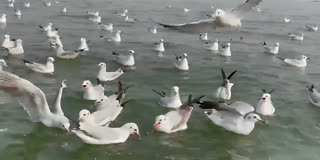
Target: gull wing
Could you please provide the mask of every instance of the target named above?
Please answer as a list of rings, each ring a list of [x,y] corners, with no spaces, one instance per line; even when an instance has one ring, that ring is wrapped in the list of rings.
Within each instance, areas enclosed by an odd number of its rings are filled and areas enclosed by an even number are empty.
[[[231,14],[232,14],[241,18],[243,16],[253,8],[257,6],[262,0],[246,0],[245,2],[239,5],[233,9],[232,8]]]
[[[186,32],[202,32],[215,29],[216,28],[215,21],[214,19],[204,19],[206,20],[201,20],[199,21],[186,23],[178,24],[165,24],[153,21],[159,25],[163,26],[163,27]]]

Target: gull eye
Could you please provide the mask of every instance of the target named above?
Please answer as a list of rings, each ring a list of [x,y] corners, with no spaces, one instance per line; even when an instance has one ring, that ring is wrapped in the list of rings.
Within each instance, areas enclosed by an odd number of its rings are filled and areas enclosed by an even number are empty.
[[[161,122],[162,120],[163,119],[158,120]]]
[[[255,116],[252,118],[256,119],[258,117]]]

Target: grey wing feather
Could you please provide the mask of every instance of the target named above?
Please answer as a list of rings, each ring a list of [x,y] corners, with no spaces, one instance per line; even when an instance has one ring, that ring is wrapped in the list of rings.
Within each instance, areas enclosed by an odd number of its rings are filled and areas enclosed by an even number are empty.
[[[232,14],[237,16],[240,17],[241,17],[252,9],[252,8],[257,6],[262,0],[247,0],[242,4],[241,4],[235,8],[231,11]]]
[[[189,119],[191,115],[191,113],[193,109],[193,107],[189,106],[185,106],[184,105],[182,106],[180,108],[179,114],[183,117],[182,118],[178,124],[174,126],[173,127],[171,130],[174,130],[179,128],[186,123],[187,123],[187,122]],[[181,108],[182,107],[183,107],[183,106],[185,107],[183,108]]]
[[[163,27],[172,29],[187,32],[200,32],[209,31],[215,29],[215,20],[211,19],[205,19],[207,20],[203,20],[194,22],[185,23],[181,24],[165,24],[157,22],[154,23],[157,23],[159,25],[163,26]]]

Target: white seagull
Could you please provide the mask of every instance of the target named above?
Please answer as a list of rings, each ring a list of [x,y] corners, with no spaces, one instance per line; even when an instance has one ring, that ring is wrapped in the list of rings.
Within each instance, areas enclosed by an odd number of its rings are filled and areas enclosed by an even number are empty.
[[[22,16],[21,10],[15,10],[15,15],[18,16]]]
[[[101,39],[105,39],[110,42],[115,42],[120,43],[121,41],[121,33],[123,33],[119,30],[118,30],[114,33],[112,34],[114,35],[106,36],[100,36]]]
[[[31,2],[25,2],[24,5],[27,9],[28,8],[31,6],[30,3]]]
[[[89,20],[95,23],[99,23],[97,24],[101,23],[101,19],[103,19],[99,16],[97,16],[89,18]]]
[[[15,55],[19,54],[23,54],[24,52],[24,50],[22,44],[23,40],[19,39],[18,39],[14,42],[16,42],[15,47],[9,48],[8,49],[9,54]]]
[[[8,67],[6,61],[4,59],[0,59],[0,71],[4,70],[3,69],[3,67],[9,68]]]
[[[17,40],[13,39],[10,39],[10,35],[7,35],[7,33],[4,37],[4,39],[1,46],[8,49],[8,48],[12,48],[15,47],[16,43],[15,41]]]
[[[60,128],[64,130],[69,131],[70,124],[69,119],[65,117],[59,105],[55,105],[55,112],[51,112],[44,93],[37,87],[29,81],[25,79],[19,77],[13,74],[4,71],[0,71],[0,90],[4,91],[17,99],[19,103],[25,110],[29,115],[29,116],[33,122],[42,122],[45,126],[50,127],[55,127]]]
[[[288,33],[290,38],[293,40],[298,40],[302,41],[304,38],[304,34],[302,33],[296,34]]]
[[[78,57],[81,51],[82,51],[84,50],[69,51],[65,51],[62,46],[61,46],[58,44],[56,44],[56,53],[57,57],[64,59],[74,59]]]
[[[203,41],[207,41],[208,39],[208,34],[207,33],[203,33],[199,35],[199,39]]]
[[[126,55],[117,53],[113,51],[112,54],[114,55],[115,59],[115,61],[123,65],[128,66],[134,66],[135,64],[134,56],[135,52],[134,50],[128,50],[128,54]]]
[[[219,27],[233,27],[240,28],[241,26],[241,21],[246,13],[250,11],[250,10],[258,5],[262,0],[247,0],[242,4],[238,6],[229,11],[225,11],[221,9],[216,9],[215,13],[212,15],[211,19],[207,19],[194,22],[179,24],[168,24],[158,23],[158,24],[163,26],[169,28],[185,31],[190,32],[197,32],[205,30],[210,30],[215,29]]]
[[[14,3],[10,3],[9,2],[8,7],[13,8],[14,7]]]
[[[160,105],[164,107],[172,108],[176,109],[180,107],[182,104],[181,100],[180,99],[179,87],[177,86],[173,86],[171,90],[171,91],[170,95],[167,96],[165,92],[159,92],[153,89],[152,91],[160,95],[161,96],[159,102]]]
[[[320,93],[315,87],[313,83],[309,88],[309,86],[305,86],[308,88],[309,95],[309,99],[312,104],[318,107],[320,107]]]
[[[164,52],[165,50],[164,44],[164,40],[162,39],[161,38],[159,43],[154,43],[154,50],[160,52]]]
[[[53,25],[50,21],[47,26],[45,26],[37,25],[40,27],[41,31],[47,31],[45,32],[50,31],[52,30],[52,25]]]
[[[1,14],[0,20],[0,24],[6,24],[7,19],[6,18],[6,14]]]
[[[137,20],[136,19],[132,19],[127,16],[125,18],[125,22],[130,23],[136,22]]]
[[[191,9],[185,8],[183,9],[185,13],[189,12],[190,10]]]
[[[123,11],[122,12],[116,11],[116,14],[119,16],[123,17],[127,16],[128,10],[129,9],[123,9]]]
[[[137,124],[133,123],[127,123],[122,126],[119,128],[113,128],[101,126],[97,126],[91,125],[87,123],[82,123],[79,128],[81,130],[72,130],[72,132],[82,139],[82,141],[89,144],[100,145],[112,144],[119,143],[123,143],[128,139],[131,134],[140,136],[139,131]]]
[[[61,13],[67,13],[67,8],[63,7],[65,8],[62,8]]]
[[[177,56],[176,54],[176,60],[174,65],[175,65],[177,69],[184,71],[190,70],[189,69],[188,61],[188,57],[187,53],[183,53],[183,55],[181,56]]]
[[[255,112],[264,116],[273,116],[275,111],[275,107],[274,107],[272,102],[271,99],[271,93],[274,91],[272,90],[268,92],[267,91],[263,89],[263,94],[257,105],[256,104]]]
[[[53,57],[48,57],[47,60],[46,64],[42,64],[38,63],[25,60],[24,61],[25,65],[31,70],[35,71],[36,72],[42,73],[53,74],[54,72],[54,64],[53,62],[55,61]]]
[[[112,23],[106,24],[99,23],[99,27],[101,30],[110,31],[108,32],[113,32],[113,24]]]
[[[230,57],[231,55],[231,44],[229,43],[225,43],[227,44],[221,44],[221,52],[220,50],[219,55],[227,57]]]
[[[100,82],[106,82],[114,80],[118,78],[124,73],[122,69],[120,68],[117,70],[113,72],[107,72],[106,70],[107,66],[106,68],[106,63],[104,63],[102,62],[97,65],[100,67],[97,77],[98,84],[103,84]]]
[[[148,31],[152,33],[153,34],[157,34],[157,26],[152,27],[154,28],[148,28]]]
[[[78,50],[89,51],[89,46],[88,48],[87,42],[91,42],[89,41],[87,41],[86,38],[81,38],[80,41],[80,47],[79,45]]]
[[[267,42],[265,42],[264,41],[263,46],[266,53],[276,54],[274,55],[278,54],[279,50],[279,43],[275,43],[275,45],[273,46],[269,46],[265,43]]]
[[[290,19],[286,17],[285,17],[283,21],[285,23],[287,23],[291,22],[291,19]]]
[[[244,135],[248,135],[253,131],[256,122],[260,122],[265,123],[260,117],[257,113],[249,112],[245,114],[243,114],[236,109],[224,103],[217,103],[209,101],[203,101],[199,100],[204,96],[200,97],[196,103],[200,104],[199,108],[205,109],[204,113],[205,113],[210,120],[216,125],[222,127],[227,130],[235,133]]]
[[[220,98],[226,100],[230,100],[231,98],[231,90],[234,84],[235,83],[231,83],[230,80],[235,73],[237,72],[236,70],[234,71],[227,77],[222,67],[221,71],[223,80],[222,86],[218,87],[217,91],[216,89],[215,97]]]
[[[192,97],[193,96],[189,95],[188,102],[180,106],[175,110],[169,112],[164,115],[160,115],[156,117],[154,127],[155,130],[167,133],[169,134],[172,133],[179,131],[185,130],[188,128],[187,123],[189,119],[193,109],[192,101]]]
[[[53,29],[55,30],[47,30],[47,37],[49,38],[53,38],[57,36],[58,36],[58,28]]]
[[[85,80],[84,82],[83,80],[82,87],[84,91],[83,98],[87,100],[97,100],[101,99],[105,97],[104,92],[104,87],[100,84],[99,84],[95,86],[92,84],[90,80]]]
[[[210,41],[205,42],[204,46],[205,48],[206,49],[212,51],[218,51],[219,49],[219,40],[217,39],[212,42],[208,42]]]
[[[286,59],[279,57],[278,57],[279,59],[284,61],[286,64],[297,67],[302,68],[306,67],[307,65],[307,60],[310,58],[306,57],[308,56],[302,55],[301,54],[300,59]]]
[[[51,5],[51,2],[43,2],[44,5],[48,7],[52,6]]]
[[[304,26],[306,27],[308,31],[317,31],[319,27],[319,25],[314,25],[316,26]]]
[[[98,11],[92,12],[93,11],[89,11],[88,10],[87,15],[93,16],[97,16],[95,17],[99,16],[99,12]]]

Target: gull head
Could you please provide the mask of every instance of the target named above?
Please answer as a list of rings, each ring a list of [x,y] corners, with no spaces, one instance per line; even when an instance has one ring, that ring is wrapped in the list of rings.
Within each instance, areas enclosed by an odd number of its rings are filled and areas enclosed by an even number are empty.
[[[54,24],[50,22],[49,21],[48,26],[52,26]]]
[[[129,134],[133,134],[135,137],[136,135],[140,137],[139,129],[137,124],[135,123],[127,123],[125,124],[121,127],[126,129],[131,133]]]
[[[187,53],[183,53],[183,55],[185,58],[189,58],[188,57]]]
[[[81,121],[85,120],[87,116],[91,115],[90,114],[90,111],[86,109],[84,109],[80,111],[79,114],[79,119],[77,120]]]
[[[123,32],[119,30],[118,31],[117,29],[116,34],[121,34]]]
[[[109,23],[109,26],[112,27],[113,27],[113,23]]]
[[[213,17],[219,17],[224,15],[226,13],[221,9],[216,9],[213,15]]]
[[[20,44],[24,41],[22,39],[18,39],[15,41],[19,44]]]
[[[102,62],[97,65],[100,66],[100,68],[105,67],[106,67],[106,63]]]
[[[307,60],[311,58],[306,57],[308,56],[302,55],[300,56],[301,60]]]
[[[160,39],[160,42],[164,42],[164,40],[162,39]]]
[[[99,99],[94,102],[95,107],[96,106],[101,104],[106,100],[108,99],[104,98],[101,98],[103,99]]]
[[[179,93],[179,87],[178,86],[174,86],[173,85],[171,94],[174,95],[178,95]]]
[[[6,17],[6,14],[1,14],[1,17],[4,18]]]
[[[86,42],[86,39],[85,38],[81,38],[80,41],[82,42]]]
[[[0,59],[0,66],[3,66],[7,68],[8,68],[8,67],[5,60],[4,59]],[[0,67],[1,68],[3,67]]]
[[[68,87],[67,80],[63,80],[61,83],[61,88],[67,88]]]
[[[153,124],[154,129],[158,130],[162,130],[159,128],[161,128],[161,124],[165,123],[166,121],[166,116],[164,115],[160,115],[156,117],[154,125]]]
[[[10,35],[7,34],[5,35],[4,36],[5,39],[10,39]]]
[[[226,43],[226,46],[229,47],[232,45],[230,43]]]
[[[128,52],[130,55],[135,54],[135,51],[133,50],[128,50]]]
[[[270,102],[271,100],[271,94],[274,90],[273,89],[268,92],[264,89],[262,89],[263,93],[263,94],[260,101],[265,102]]]
[[[252,122],[257,123],[255,122],[260,122],[264,124],[265,124],[265,120],[264,122],[259,115],[255,113],[252,112],[247,114],[244,116],[244,120],[245,119]]]
[[[92,86],[92,84],[89,80],[85,80],[84,82],[83,80],[82,88],[87,89]]]
[[[277,46],[279,46],[279,43],[274,44]]]
[[[60,128],[68,132],[69,132],[70,124],[70,123],[69,119],[64,116],[60,116],[62,117],[59,117],[59,122],[60,120],[59,124],[60,122],[59,128]]]
[[[54,62],[55,61],[53,57],[48,57],[47,60],[47,62]]]
[[[217,39],[215,39],[214,42],[219,42],[219,40]]]

